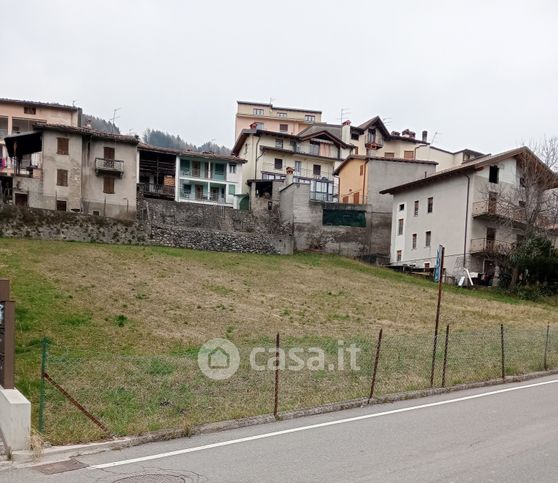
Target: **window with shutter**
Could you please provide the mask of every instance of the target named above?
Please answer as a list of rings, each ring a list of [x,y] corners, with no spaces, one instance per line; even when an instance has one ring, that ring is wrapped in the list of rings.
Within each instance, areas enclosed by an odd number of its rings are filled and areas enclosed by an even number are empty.
[[[110,160],[114,160],[115,158],[115,148],[113,147],[109,147],[105,146],[104,149],[104,159]]]
[[[103,192],[107,194],[114,194],[114,184],[115,178],[108,176],[103,177],[104,181]]]
[[[69,153],[69,139],[67,138],[59,138],[61,137],[57,138],[57,154],[62,155],[68,155]]]
[[[68,186],[68,171],[64,169],[57,169],[57,186]]]

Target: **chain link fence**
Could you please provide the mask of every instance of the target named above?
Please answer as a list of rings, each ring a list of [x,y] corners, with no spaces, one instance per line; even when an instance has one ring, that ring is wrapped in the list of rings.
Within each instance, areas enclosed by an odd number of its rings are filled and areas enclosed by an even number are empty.
[[[34,401],[36,426],[52,444],[83,442],[162,430],[178,430],[188,434],[194,426],[205,423],[275,413],[279,417],[285,412],[356,399],[377,398],[397,393],[431,388],[434,334],[423,333],[400,335],[384,332],[379,342],[379,329],[374,329],[368,338],[357,337],[340,340],[322,336],[280,338],[278,351],[274,335],[249,341],[231,340],[239,350],[239,367],[232,377],[221,381],[208,378],[198,367],[198,346],[172,355],[129,355],[98,352],[78,352],[43,341],[32,356],[43,355],[42,377],[34,381],[20,381],[20,388]],[[496,326],[476,331],[448,328],[446,345],[446,326],[440,329],[435,353],[433,387],[440,387],[502,378],[502,367],[506,377],[558,368],[558,334],[554,327],[516,328]],[[28,356],[24,363],[31,364]]]

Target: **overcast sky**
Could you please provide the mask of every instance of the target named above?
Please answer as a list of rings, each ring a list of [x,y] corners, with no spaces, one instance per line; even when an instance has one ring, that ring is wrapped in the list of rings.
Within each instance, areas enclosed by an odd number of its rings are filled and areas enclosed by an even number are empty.
[[[356,125],[379,114],[391,130],[409,128],[419,133],[424,129],[436,135],[435,144],[452,150],[468,147],[486,152],[497,152],[546,135],[558,135],[558,2],[550,1],[326,1],[164,1],[17,1],[2,3],[3,22],[0,31],[3,58],[0,97],[73,103],[96,116],[110,118],[117,107],[121,131],[141,133],[148,127],[169,131],[197,144],[213,139],[230,147],[233,143],[236,100],[270,101],[277,105],[322,110],[326,122],[339,122],[341,107],[350,111],[346,116]]]

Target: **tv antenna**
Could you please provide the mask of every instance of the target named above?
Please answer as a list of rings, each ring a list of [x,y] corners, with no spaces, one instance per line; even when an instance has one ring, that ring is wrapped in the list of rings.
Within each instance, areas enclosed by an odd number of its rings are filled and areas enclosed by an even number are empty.
[[[114,133],[114,129],[116,126],[115,122],[121,116],[117,116],[117,112],[123,108],[120,107],[113,110],[113,115],[111,121],[111,132]]]
[[[340,111],[340,115],[339,119],[341,123],[343,123],[345,119],[351,111],[347,108],[341,108]]]

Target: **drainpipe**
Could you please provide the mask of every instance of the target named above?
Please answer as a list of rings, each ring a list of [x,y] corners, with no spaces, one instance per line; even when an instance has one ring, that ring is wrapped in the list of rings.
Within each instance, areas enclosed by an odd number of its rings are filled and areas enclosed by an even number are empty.
[[[463,256],[464,254],[463,267],[465,270],[466,266],[466,259],[467,239],[468,219],[469,207],[470,185],[470,176],[466,174],[462,174],[467,178],[467,184],[466,207],[465,217],[464,230],[464,235]]]

